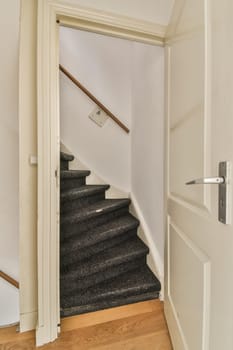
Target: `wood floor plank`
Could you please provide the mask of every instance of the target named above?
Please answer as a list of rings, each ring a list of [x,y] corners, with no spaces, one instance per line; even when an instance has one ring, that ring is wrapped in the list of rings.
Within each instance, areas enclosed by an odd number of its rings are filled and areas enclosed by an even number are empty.
[[[151,300],[149,301],[141,302],[129,305],[112,308],[95,312],[85,314],[71,317],[68,317],[61,320],[61,331],[64,332],[69,331],[75,329],[86,327],[103,323],[132,316],[137,315],[148,312],[160,312],[163,308],[163,303],[159,300]]]
[[[17,330],[17,326],[11,326],[13,327],[0,328],[0,345],[12,341],[18,342],[17,341],[25,340],[34,339],[35,335],[35,331],[31,331],[22,333],[19,333]],[[1,346],[0,348],[1,350]]]
[[[46,345],[39,348],[41,350],[120,350],[172,350],[167,327],[163,312],[163,306],[160,302],[156,304],[151,303],[142,305],[142,303],[135,304],[135,310],[133,310],[132,305],[125,307],[111,309],[107,314],[102,312],[92,313],[95,324],[88,320],[87,315],[84,317],[80,318],[81,326],[77,323],[77,318],[70,323],[66,323],[60,336],[55,342]],[[0,350],[36,350],[34,336],[32,332],[15,336],[13,328],[6,338],[0,338]],[[73,329],[75,325],[79,325],[77,329]],[[115,320],[114,317],[114,311],[116,311]],[[87,314],[90,319],[91,314]],[[13,338],[9,339],[12,334]]]
[[[80,329],[68,332],[62,334],[61,339],[63,344],[69,344],[70,347],[73,344],[82,345],[83,347],[88,349],[95,346],[100,345],[105,345],[117,342],[122,339],[129,339],[135,337],[135,335],[141,336],[150,333],[163,331],[165,324],[163,318],[161,314],[148,313],[135,316],[129,317],[115,321],[108,322],[98,325]]]
[[[124,340],[111,344],[105,346],[101,345],[91,349],[96,350],[118,350],[122,349],[127,350],[172,350],[172,346],[167,331],[166,333],[165,331],[158,334],[154,334],[154,333],[146,335],[140,337],[136,337],[132,339]]]

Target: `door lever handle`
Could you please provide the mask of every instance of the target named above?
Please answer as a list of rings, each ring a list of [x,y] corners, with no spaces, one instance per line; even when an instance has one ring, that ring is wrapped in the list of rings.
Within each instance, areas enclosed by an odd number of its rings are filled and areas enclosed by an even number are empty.
[[[190,181],[185,184],[187,185],[204,184],[221,184],[225,183],[225,177],[207,177],[205,178],[201,178]]]
[[[231,224],[231,185],[232,179],[231,170],[232,166],[230,161],[219,162],[219,168],[218,177],[208,177],[195,179],[186,183],[186,185],[209,184],[215,184],[219,185],[218,188],[218,218],[221,223],[227,224]]]

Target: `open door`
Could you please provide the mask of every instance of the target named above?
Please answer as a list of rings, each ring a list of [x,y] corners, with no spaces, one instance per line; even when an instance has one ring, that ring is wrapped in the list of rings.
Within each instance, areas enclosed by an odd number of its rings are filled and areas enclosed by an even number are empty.
[[[233,217],[231,202],[232,196],[231,188],[232,178],[230,167],[233,160],[233,36],[233,0],[183,0],[176,3],[167,39],[168,140],[168,207],[166,253],[166,272],[165,311],[175,350],[208,350],[233,350],[233,279],[232,275],[233,259],[233,231],[232,227]],[[219,177],[219,179],[206,179],[206,177]],[[200,179],[187,185],[187,181]]]

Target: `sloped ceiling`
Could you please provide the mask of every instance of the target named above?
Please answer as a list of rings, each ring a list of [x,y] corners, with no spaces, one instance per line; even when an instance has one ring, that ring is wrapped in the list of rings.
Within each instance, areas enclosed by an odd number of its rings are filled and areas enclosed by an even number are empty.
[[[157,24],[166,25],[168,24],[171,14],[173,5],[175,0],[68,0],[67,2],[92,8],[130,17],[136,19],[152,22]]]

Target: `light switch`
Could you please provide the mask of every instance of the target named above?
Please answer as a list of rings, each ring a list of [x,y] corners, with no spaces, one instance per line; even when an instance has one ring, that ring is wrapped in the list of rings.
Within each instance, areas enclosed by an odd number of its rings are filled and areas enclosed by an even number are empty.
[[[99,126],[102,127],[106,122],[109,117],[108,116],[105,112],[98,107],[96,107],[93,112],[89,115],[89,118],[93,121]]]

